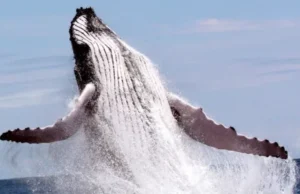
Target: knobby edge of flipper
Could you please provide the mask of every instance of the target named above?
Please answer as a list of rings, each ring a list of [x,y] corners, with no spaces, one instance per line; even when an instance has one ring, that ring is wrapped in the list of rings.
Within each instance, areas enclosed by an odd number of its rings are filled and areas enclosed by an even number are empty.
[[[95,85],[89,82],[85,87],[76,101],[75,105],[68,115],[58,120],[54,125],[48,126],[42,128],[38,127],[34,129],[26,128],[22,130],[18,128],[12,131],[8,131],[4,133],[0,136],[0,140],[11,141],[19,143],[52,143],[52,142],[64,140],[70,137],[76,133],[86,118],[86,113],[85,108],[92,98],[95,92]]]
[[[263,140],[261,141],[256,138],[251,139],[246,137],[242,135],[237,134],[235,128],[231,127],[226,127],[222,124],[218,124],[207,116],[203,111],[202,108],[197,108],[184,101],[184,100],[173,94],[170,94],[168,97],[171,110],[174,117],[177,121],[180,127],[193,139],[197,141],[218,149],[222,149],[231,151],[268,157],[268,156],[284,159],[288,159],[288,154],[284,147],[279,146],[277,142],[272,143],[267,140]]]

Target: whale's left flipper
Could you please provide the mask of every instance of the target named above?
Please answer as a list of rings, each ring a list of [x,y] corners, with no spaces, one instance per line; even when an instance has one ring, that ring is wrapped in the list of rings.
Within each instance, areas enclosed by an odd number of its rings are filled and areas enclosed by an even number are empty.
[[[63,118],[59,120],[54,124],[50,126],[47,126],[43,128],[37,128],[33,129],[27,128],[23,130],[17,129],[3,133],[0,137],[0,140],[4,140],[17,142],[22,143],[49,143],[64,140],[76,133],[86,118],[86,113],[85,108],[87,104],[93,96],[95,92],[95,88],[94,84],[90,83],[85,86],[85,87],[78,99],[73,109],[68,115]]]
[[[220,124],[215,123],[215,122],[207,117],[201,108],[196,108],[179,98],[173,94],[168,95],[169,102],[172,112],[178,123],[185,131],[189,136],[195,140],[216,148],[257,155],[264,156],[279,157],[277,158],[287,159],[288,154],[284,147],[280,147],[277,142],[271,144],[268,140],[260,141],[256,138],[250,139],[244,136],[238,135],[233,127],[226,127]]]

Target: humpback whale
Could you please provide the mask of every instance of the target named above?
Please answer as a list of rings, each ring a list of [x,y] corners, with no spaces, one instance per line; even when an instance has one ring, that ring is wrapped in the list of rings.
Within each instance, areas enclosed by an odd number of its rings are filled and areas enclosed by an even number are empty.
[[[261,141],[256,138],[251,139],[238,134],[234,128],[219,124],[207,117],[202,108],[195,107],[169,91],[163,84],[156,69],[151,61],[146,56],[130,46],[123,40],[100,19],[96,15],[92,8],[78,8],[71,24],[69,32],[75,60],[74,72],[80,95],[70,113],[52,125],[44,127],[9,130],[0,136],[1,140],[23,143],[50,143],[64,140],[72,136],[79,130],[83,130],[89,140],[100,147],[99,151],[122,159],[122,149],[118,149],[117,141],[121,141],[123,136],[115,125],[120,124],[143,146],[147,147],[142,139],[148,139],[148,149],[152,149],[156,138],[160,134],[157,130],[157,125],[164,125],[171,130],[180,129],[194,140],[212,147],[243,153],[287,159],[288,154],[284,147],[279,146],[277,142],[272,143],[267,140]],[[144,130],[148,133],[143,136],[139,135],[139,130]]]

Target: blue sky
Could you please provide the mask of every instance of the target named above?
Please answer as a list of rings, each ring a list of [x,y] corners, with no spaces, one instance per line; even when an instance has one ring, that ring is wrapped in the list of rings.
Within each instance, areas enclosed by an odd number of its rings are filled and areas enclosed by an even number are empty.
[[[286,147],[293,157],[300,157],[300,84],[300,11],[299,13],[300,1],[296,0],[287,1],[264,0],[240,1],[236,0],[218,1],[206,1],[198,0],[182,1],[168,0],[136,1],[99,1],[84,0],[60,1],[56,0],[48,1],[25,1],[7,0],[2,2],[0,40],[0,115],[1,119],[0,132],[19,127],[49,125],[67,113],[67,102],[77,91],[73,76],[73,68],[74,64],[68,31],[71,19],[75,16],[75,8],[82,6],[92,6],[100,17],[125,40],[151,58],[157,65],[162,75],[172,90],[178,92],[194,104],[202,106],[209,116],[221,123],[234,126],[239,132],[248,136],[256,136],[261,139],[267,138],[271,141],[277,141]]]

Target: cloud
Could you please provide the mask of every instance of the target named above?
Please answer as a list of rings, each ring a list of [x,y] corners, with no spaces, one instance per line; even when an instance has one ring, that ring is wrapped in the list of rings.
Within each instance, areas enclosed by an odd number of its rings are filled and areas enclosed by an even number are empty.
[[[70,68],[70,65],[74,63],[71,56],[44,56],[42,57],[36,57],[16,59],[12,59],[1,64],[0,70],[2,74],[12,73],[25,72],[41,69],[57,69]]]
[[[10,65],[19,65],[38,64],[42,65],[46,63],[54,63],[69,62],[73,60],[73,57],[71,56],[60,55],[56,55],[54,56],[50,56],[32,57],[20,59],[11,60],[9,64]]]
[[[298,57],[292,56],[294,57],[290,57],[268,58],[257,57],[243,58],[237,60],[238,62],[250,64],[254,65],[265,66],[270,66],[286,64],[300,64],[300,58]]]
[[[300,64],[281,64],[283,65],[268,66],[262,67],[259,69],[258,76],[262,76],[275,75],[284,74],[299,73],[300,69]]]
[[[60,77],[62,77],[70,75],[70,72],[60,69],[43,69],[41,70],[35,70],[27,72],[14,73],[4,74],[0,75],[0,84],[10,84],[21,83],[37,81],[51,79],[56,79]]]
[[[300,22],[292,20],[266,20],[262,21],[248,20],[242,20],[226,19],[208,18],[210,19],[205,19],[199,20],[195,22],[194,23],[192,27],[189,27],[184,31],[189,32],[223,32],[244,31],[252,31],[268,29],[289,28],[299,27]]]
[[[300,64],[284,64],[284,63],[280,65],[278,64],[273,66],[269,65],[267,66],[259,65],[261,66],[256,66],[241,64],[236,64],[229,66],[227,66],[227,70],[223,71],[228,75],[222,79],[217,79],[216,82],[212,81],[219,86],[217,88],[229,87],[232,88],[243,88],[260,86],[266,84],[280,82],[299,78]]]
[[[300,71],[300,61],[298,57],[293,57],[291,58],[285,58],[263,59],[249,59],[245,61],[238,65],[238,64],[232,65],[239,71],[249,75],[253,80],[254,82],[259,81],[263,83],[275,82],[280,81],[297,78],[298,74]]]
[[[187,65],[182,68],[183,69],[172,74],[173,79],[172,83],[183,88],[198,88],[202,90],[214,91],[231,89],[259,87],[265,85],[293,80],[297,81],[299,77],[300,73],[300,64],[285,64],[285,63],[273,65],[256,65],[253,63],[243,63],[237,62],[227,61],[222,64],[219,62],[215,63],[211,63],[203,65]],[[179,79],[176,77],[188,77],[185,79]]]
[[[60,90],[56,89],[38,89],[40,90],[26,91],[20,92],[8,95],[2,96],[0,96],[0,108],[18,108],[36,105],[45,104],[50,104],[58,101],[60,99],[59,98],[54,96],[59,96],[53,94],[57,94]]]
[[[6,59],[11,57],[16,56],[16,54],[10,53],[0,53],[0,60]]]
[[[73,60],[71,56],[63,55],[55,55],[51,56],[45,56],[31,57],[27,56],[24,58],[14,57],[7,61],[0,61],[0,85],[9,84],[13,84],[26,83],[45,80],[50,80],[63,78],[69,76],[73,75]]]
[[[71,58],[67,56],[47,56],[45,57],[39,57],[20,59],[13,59],[8,62],[2,64],[0,68],[0,85],[2,89],[0,93],[0,108],[18,108],[36,105],[54,103],[62,100],[58,92],[67,88],[59,87],[52,83],[59,80],[60,86],[64,84],[73,75],[73,72],[69,64]],[[31,89],[37,87],[43,89]],[[52,89],[54,88],[60,88],[58,89]]]
[[[10,36],[22,37],[27,36],[25,37],[32,36],[30,37],[43,36],[41,37],[48,36],[61,35],[63,31],[65,31],[68,24],[69,24],[68,19],[69,21],[68,17],[61,15],[45,15],[47,16],[32,17],[28,16],[25,18],[20,18],[0,19],[1,30],[0,33],[1,36]]]

